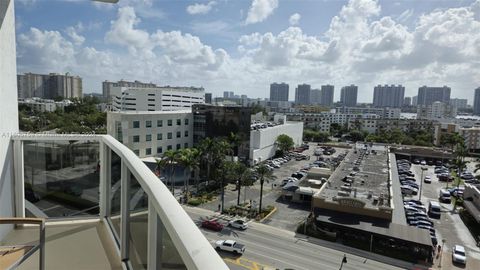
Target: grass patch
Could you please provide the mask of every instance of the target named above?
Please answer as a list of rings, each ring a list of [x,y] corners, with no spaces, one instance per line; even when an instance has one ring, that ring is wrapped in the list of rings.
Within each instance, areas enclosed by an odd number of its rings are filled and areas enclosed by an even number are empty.
[[[480,226],[476,221],[472,215],[466,210],[465,209],[461,209],[459,213],[460,218],[461,218],[465,225],[468,229],[474,238],[475,240],[480,241]]]

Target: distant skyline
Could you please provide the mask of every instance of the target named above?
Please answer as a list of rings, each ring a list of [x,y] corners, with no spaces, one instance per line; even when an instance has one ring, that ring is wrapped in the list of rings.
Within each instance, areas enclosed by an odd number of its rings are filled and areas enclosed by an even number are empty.
[[[335,100],[339,100],[341,86],[353,84],[358,85],[358,102],[372,102],[374,85],[401,84],[405,86],[405,96],[415,96],[422,85],[452,87],[452,98],[465,98],[472,102],[475,89],[480,86],[480,0],[448,1],[388,1],[362,0],[340,1],[289,1],[267,0],[240,1],[218,0],[210,1],[122,0],[116,5],[74,0],[16,0],[16,15],[18,73],[31,72],[41,73],[66,72],[83,77],[84,93],[101,92],[101,81],[137,80],[164,85],[199,86],[219,97],[225,90],[262,98],[269,97],[270,84],[274,82],[287,82],[292,90],[300,83],[310,84],[313,89],[329,83],[335,86]],[[294,100],[294,91],[290,91],[290,100]]]

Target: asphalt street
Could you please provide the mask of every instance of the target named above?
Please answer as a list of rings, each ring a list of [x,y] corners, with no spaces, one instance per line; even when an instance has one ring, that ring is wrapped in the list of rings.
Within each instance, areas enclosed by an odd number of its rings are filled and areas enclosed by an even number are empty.
[[[421,269],[409,263],[385,257],[381,257],[374,254],[368,253],[359,254],[357,250],[342,246],[335,249],[319,244],[317,240],[306,238],[293,232],[255,222],[251,222],[248,229],[244,231],[233,229],[226,227],[220,232],[216,232],[208,230],[202,228],[201,230],[209,241],[213,242],[222,239],[232,239],[246,245],[246,251],[242,256],[236,257],[228,253],[219,252],[231,269],[327,269],[339,269],[343,256],[346,255],[347,259],[347,263],[343,265],[343,269],[349,269],[353,270],[362,269]],[[211,211],[199,208],[185,207],[185,209],[197,225],[201,225],[201,220],[212,217],[216,214]],[[329,245],[336,245],[334,242]]]

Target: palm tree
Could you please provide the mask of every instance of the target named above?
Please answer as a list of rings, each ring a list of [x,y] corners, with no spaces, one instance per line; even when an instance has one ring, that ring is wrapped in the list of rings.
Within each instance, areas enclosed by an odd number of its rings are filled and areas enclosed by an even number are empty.
[[[178,153],[180,152],[173,150],[168,150],[164,153],[163,157],[167,160],[165,161],[170,169],[169,180],[170,178],[171,187],[171,191],[173,195],[174,193],[174,183],[173,178],[175,170],[175,163],[177,162],[178,158]]]
[[[263,185],[265,180],[267,180],[267,181],[275,179],[275,177],[270,169],[263,164],[260,164],[255,170],[255,172],[260,180],[261,187],[260,191],[259,208],[259,212],[260,214],[262,209]]]
[[[220,140],[222,141],[217,142],[217,146],[215,154],[215,160],[214,164],[218,165],[216,167],[221,169],[221,210],[223,213],[224,207],[224,193],[225,177],[227,173],[227,171],[230,171],[232,167],[232,162],[225,162],[225,154],[231,150],[231,145],[226,141],[224,140]]]
[[[216,141],[212,140],[211,138],[207,137],[200,142],[200,147],[202,155],[203,153],[204,158],[204,162],[206,162],[207,174],[206,184],[208,185],[209,179],[210,181],[211,171],[211,167],[213,160],[215,150],[216,146]]]
[[[231,132],[227,138],[227,141],[230,143],[232,152],[232,162],[234,156],[238,156],[239,151],[239,147],[241,143],[241,139],[240,136],[235,133]]]
[[[189,190],[188,192],[189,185],[188,181],[189,177],[185,176],[187,171],[191,174],[191,172],[197,169],[199,165],[196,156],[198,152],[199,151],[195,148],[185,148],[181,150],[180,149],[178,161],[185,167],[184,174],[185,177],[184,186],[186,202],[184,203],[188,203],[188,198]]]
[[[243,184],[246,179],[251,178],[253,173],[251,169],[248,168],[242,163],[237,162],[234,170],[233,171],[235,175],[237,178],[236,185],[237,183],[237,205],[240,205],[240,198],[241,188]]]

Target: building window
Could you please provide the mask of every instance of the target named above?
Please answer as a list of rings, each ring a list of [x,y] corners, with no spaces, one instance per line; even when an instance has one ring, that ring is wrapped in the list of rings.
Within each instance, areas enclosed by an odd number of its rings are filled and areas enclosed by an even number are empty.
[[[185,125],[188,125],[189,123],[189,119],[185,119],[184,122]]]
[[[185,143],[184,146],[184,148],[188,148],[189,147],[188,143]]]
[[[172,132],[168,132],[170,133],[167,133],[167,139],[172,139]]]
[[[146,135],[146,139],[147,143],[149,141],[151,141],[151,136],[152,138],[151,134],[147,134],[149,135]]]
[[[168,126],[172,126],[173,121],[171,119],[169,120],[168,121]]]
[[[133,142],[139,142],[139,135],[135,135],[134,137],[133,135]]]
[[[163,151],[162,147],[157,147],[157,154],[162,154],[163,152]]]
[[[179,150],[181,148],[181,144],[177,144],[176,146],[176,150]]]
[[[163,120],[157,120],[157,127],[163,127]]]
[[[176,138],[181,138],[181,132],[179,131],[177,131],[176,136]]]
[[[140,126],[140,121],[133,121],[133,128],[139,128]]]
[[[151,155],[151,148],[146,148],[146,155]]]
[[[189,136],[188,131],[185,131],[184,133],[184,137],[188,137]]]
[[[162,133],[158,133],[157,136],[157,140],[162,140],[163,138],[163,134]]]
[[[172,145],[168,145],[167,148],[167,150],[172,150]]]
[[[136,149],[132,151],[137,155],[138,157],[139,155],[139,151],[140,150]]]
[[[151,128],[152,126],[152,121],[148,120],[146,122],[146,128]]]
[[[177,119],[177,126],[180,126],[181,124],[181,119]]]

